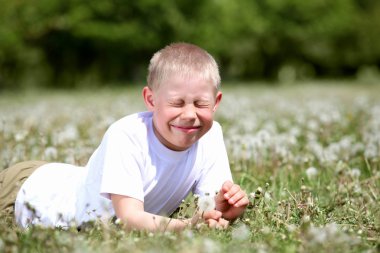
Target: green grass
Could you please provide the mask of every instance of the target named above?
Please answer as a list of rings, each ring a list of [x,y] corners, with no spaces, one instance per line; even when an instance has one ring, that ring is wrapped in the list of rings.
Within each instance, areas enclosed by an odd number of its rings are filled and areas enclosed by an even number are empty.
[[[12,218],[4,215],[0,218],[0,252],[237,252],[380,252],[380,87],[373,85],[326,82],[273,87],[230,84],[223,87],[224,97],[216,118],[223,126],[225,139],[234,178],[249,194],[251,202],[245,214],[226,230],[213,230],[202,225],[177,234],[168,232],[155,234],[142,232],[126,232],[120,224],[91,224],[82,231],[53,229],[34,227],[24,231],[16,226]],[[19,161],[35,159],[73,163],[83,165],[97,146],[110,123],[127,114],[144,109],[139,87],[119,90],[42,92],[15,94],[0,94],[0,170]],[[194,204],[193,198],[189,197],[175,216],[191,215]],[[316,174],[312,173],[311,167],[315,168]]]

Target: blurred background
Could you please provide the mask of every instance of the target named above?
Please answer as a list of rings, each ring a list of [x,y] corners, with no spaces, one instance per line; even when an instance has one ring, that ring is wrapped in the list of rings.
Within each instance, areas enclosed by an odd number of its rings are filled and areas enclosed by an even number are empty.
[[[171,42],[182,41],[193,43],[203,47],[213,55],[220,65],[223,81],[236,81],[263,80],[270,84],[281,82],[293,83],[297,81],[316,79],[356,79],[372,82],[379,80],[380,54],[380,0],[221,0],[166,1],[152,0],[127,1],[119,0],[0,0],[0,90],[44,88],[80,88],[124,85],[144,82],[149,61],[153,53]]]

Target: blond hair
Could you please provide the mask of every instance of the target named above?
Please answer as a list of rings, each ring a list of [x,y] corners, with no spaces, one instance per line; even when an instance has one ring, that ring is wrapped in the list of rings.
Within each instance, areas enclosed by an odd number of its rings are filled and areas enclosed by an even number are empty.
[[[211,81],[215,86],[217,90],[219,89],[221,80],[217,63],[213,57],[203,49],[195,45],[187,43],[173,43],[155,53],[150,61],[147,80],[148,86],[152,89],[157,89],[161,84],[165,80],[175,73],[185,77],[197,76],[204,80]]]

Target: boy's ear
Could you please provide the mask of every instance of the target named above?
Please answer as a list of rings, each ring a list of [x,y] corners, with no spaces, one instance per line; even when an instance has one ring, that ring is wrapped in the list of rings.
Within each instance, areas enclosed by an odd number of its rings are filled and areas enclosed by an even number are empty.
[[[216,95],[215,102],[213,109],[213,111],[214,113],[217,109],[221,101],[222,97],[222,92],[220,91],[218,91]]]
[[[148,110],[151,111],[154,109],[154,105],[153,92],[148,86],[145,86],[143,89],[142,93],[145,104]]]

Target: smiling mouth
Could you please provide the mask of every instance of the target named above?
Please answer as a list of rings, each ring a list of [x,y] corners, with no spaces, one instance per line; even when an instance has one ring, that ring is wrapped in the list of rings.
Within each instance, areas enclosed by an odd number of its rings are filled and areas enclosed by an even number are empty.
[[[201,126],[182,126],[172,125],[172,127],[173,127],[180,130],[188,132],[189,131],[193,131],[197,130],[201,128]]]

